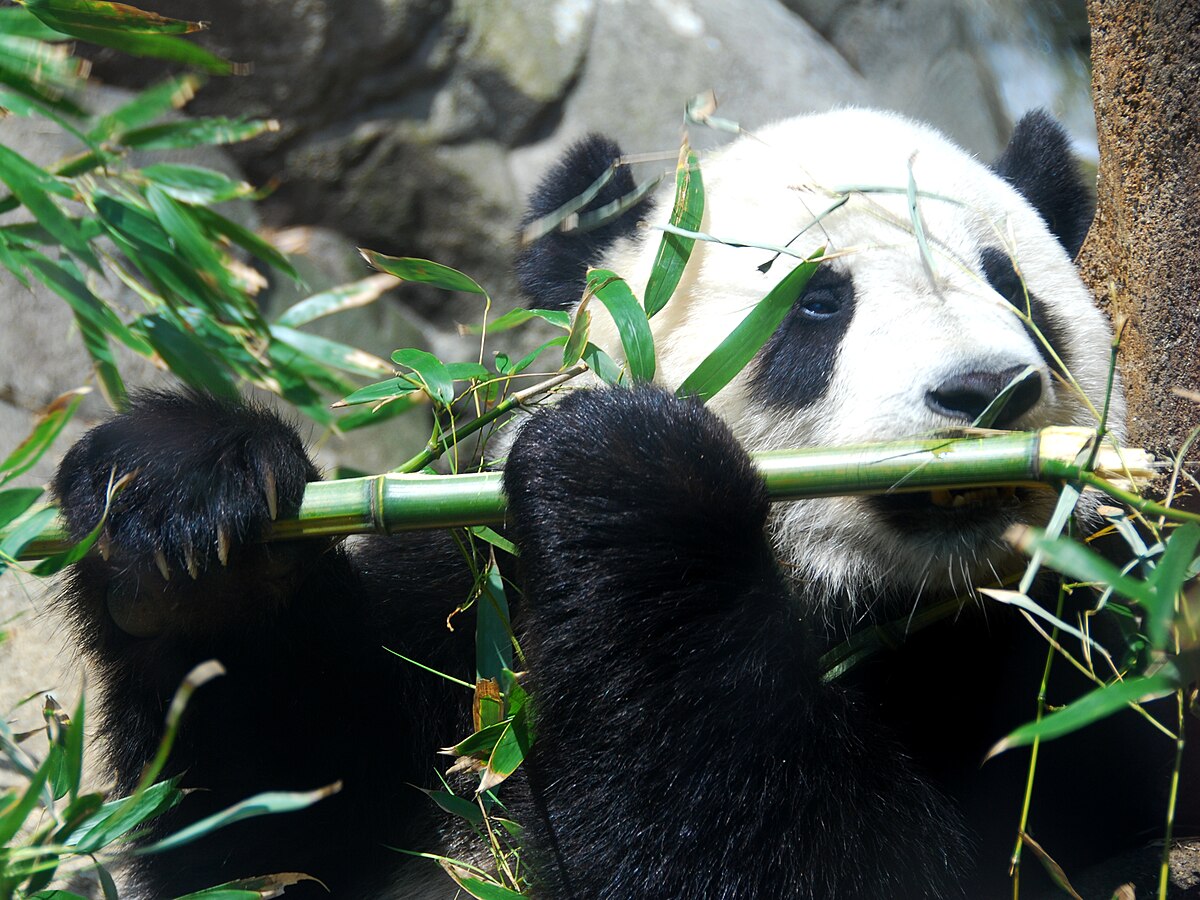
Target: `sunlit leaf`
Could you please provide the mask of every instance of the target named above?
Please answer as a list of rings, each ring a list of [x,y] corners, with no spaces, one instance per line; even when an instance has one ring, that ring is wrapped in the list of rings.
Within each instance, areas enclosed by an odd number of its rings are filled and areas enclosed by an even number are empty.
[[[270,131],[277,131],[280,125],[274,120],[254,120],[211,117],[156,124],[117,132],[112,137],[113,142],[133,149],[148,150],[179,149],[210,145],[219,145],[243,142]]]
[[[746,366],[776,330],[801,294],[818,265],[817,260],[822,253],[823,248],[807,261],[793,268],[749,313],[715,350],[711,352],[683,382],[676,392],[681,396],[694,396],[706,401],[714,396]]]
[[[654,343],[645,312],[626,282],[614,273],[603,269],[591,269],[587,277],[587,291],[603,304],[611,316],[618,331],[626,360],[633,379],[638,382],[649,382],[653,380],[656,367]]]
[[[644,304],[646,317],[651,318],[666,305],[678,284],[696,241],[670,232],[663,232],[645,292]],[[704,203],[703,185],[697,155],[689,150],[686,143],[681,151],[676,173],[676,192],[670,222],[674,226],[691,231],[699,231],[703,217]]]
[[[363,350],[322,337],[283,326],[271,326],[271,333],[278,340],[302,352],[325,365],[339,370],[370,377],[376,377],[392,372],[392,366],[385,361]]]
[[[77,227],[58,207],[50,198],[50,193],[69,198],[74,197],[72,189],[10,149],[0,144],[0,181],[4,182],[17,198],[56,239],[77,258],[98,270],[100,266],[96,257]]]
[[[276,320],[277,324],[295,328],[329,315],[370,304],[387,291],[396,286],[397,282],[392,276],[380,274],[342,285],[306,298],[296,303],[283,312]]]
[[[377,269],[407,281],[426,284],[443,289],[481,294],[486,293],[473,279],[459,271],[444,265],[423,259],[390,256],[360,247],[359,252],[368,263]]]
[[[169,195],[185,203],[202,204],[216,203],[250,195],[254,192],[254,188],[247,182],[232,179],[220,172],[210,169],[191,165],[162,163],[145,166],[140,174]]]
[[[0,484],[6,483],[31,468],[52,443],[74,414],[88,389],[80,388],[62,394],[40,411],[36,422],[30,433],[0,464]]]
[[[1047,715],[1039,721],[1030,722],[1014,731],[991,748],[988,758],[1015,747],[1027,745],[1037,739],[1048,741],[1074,732],[1125,708],[1128,704],[1146,702],[1174,693],[1182,684],[1179,671],[1172,664],[1166,664],[1153,675],[1134,677],[1096,689],[1062,709]]]
[[[132,99],[99,118],[88,134],[89,139],[96,142],[107,141],[116,134],[153,122],[170,111],[181,108],[191,100],[205,79],[193,74],[186,74],[171,78],[143,90]]]
[[[421,382],[430,398],[444,405],[450,404],[454,398],[453,379],[446,367],[439,359],[429,352],[413,348],[407,348],[395,351],[392,355],[392,360],[398,365],[411,370]]]

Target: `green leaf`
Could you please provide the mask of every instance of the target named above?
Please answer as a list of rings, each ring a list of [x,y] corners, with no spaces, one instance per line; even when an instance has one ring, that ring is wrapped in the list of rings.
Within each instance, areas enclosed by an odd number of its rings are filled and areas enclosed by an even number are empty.
[[[130,33],[187,34],[202,30],[206,27],[204,23],[172,19],[128,5],[97,0],[20,0],[35,17],[54,16],[70,24],[85,27],[111,28]]]
[[[196,65],[219,74],[229,74],[235,70],[234,65],[199,46],[174,36],[199,31],[203,24],[171,19],[124,4],[104,2],[100,0],[23,0],[23,5],[48,27],[68,35],[103,46],[107,46],[135,56],[159,58]]]
[[[170,111],[181,108],[188,102],[203,83],[204,79],[191,73],[172,78],[143,90],[131,100],[98,119],[88,134],[88,140],[98,143],[110,140],[114,135],[152,122]]]
[[[1021,548],[1027,552],[1034,550],[1039,552],[1047,565],[1059,572],[1077,581],[1096,582],[1112,586],[1118,594],[1134,600],[1145,608],[1154,606],[1153,589],[1145,582],[1122,573],[1120,569],[1081,543],[1065,537],[1049,538],[1037,529],[1029,529],[1026,544]]]
[[[226,370],[219,365],[210,354],[207,346],[190,333],[162,315],[142,316],[138,321],[138,327],[158,354],[175,374],[191,385],[233,399],[238,398],[238,391]]]
[[[587,293],[593,295],[605,306],[617,328],[631,376],[638,382],[649,382],[653,380],[656,366],[654,344],[646,313],[625,281],[614,273],[603,269],[593,269],[588,272]]]
[[[189,165],[160,163],[141,168],[141,175],[167,194],[184,203],[209,204],[252,195],[255,189],[249,183],[232,179],[220,172],[211,169]]]
[[[190,148],[199,146],[218,145],[244,142],[269,131],[278,131],[279,123],[273,120],[262,120],[232,119],[221,117],[203,118],[156,124],[118,132],[112,136],[112,141],[122,146],[142,150],[161,150]]]
[[[269,791],[261,793],[239,802],[222,811],[209,816],[182,829],[163,839],[135,852],[139,855],[151,855],[167,851],[187,844],[221,828],[236,822],[265,815],[290,812],[306,808],[340,790],[340,782],[313,791],[297,792]]]
[[[418,786],[418,790],[425,794],[438,806],[445,811],[462,819],[475,826],[483,825],[483,812],[475,803],[446,791],[433,791]]]
[[[1141,703],[1160,698],[1175,692],[1181,686],[1182,678],[1173,665],[1168,664],[1153,675],[1131,678],[1096,689],[1063,709],[1046,715],[1042,720],[1028,723],[1014,731],[991,748],[986,758],[992,757],[1011,748],[1030,744],[1036,739],[1047,741],[1069,734],[1123,709],[1130,703]]]
[[[284,254],[257,234],[210,209],[203,207],[192,207],[192,212],[195,217],[209,232],[221,235],[242,248],[260,260],[298,283],[304,281]]]
[[[366,386],[355,391],[333,405],[337,408],[366,403],[379,403],[410,395],[421,390],[421,386],[407,379],[398,377],[389,379]]]
[[[406,281],[421,283],[448,290],[482,294],[486,293],[473,279],[455,269],[424,259],[388,256],[371,250],[360,248],[359,252],[371,266]]]
[[[36,487],[16,488],[0,491],[0,527],[8,524],[32,506],[42,495],[44,489]]]
[[[531,720],[531,704],[525,703],[513,716],[504,732],[497,741],[488,760],[484,774],[477,791],[482,792],[494,788],[514,773],[531,750],[535,736]]]
[[[473,526],[468,530],[475,536],[489,544],[496,547],[504,552],[514,556],[518,556],[518,551],[514,543],[501,535],[488,526]]]
[[[0,484],[4,484],[31,468],[41,457],[75,413],[84,395],[89,391],[85,387],[62,394],[40,411],[37,422],[30,433],[0,464]]]
[[[357,348],[319,336],[299,331],[283,326],[276,325],[269,328],[274,338],[329,367],[343,371],[370,377],[377,377],[391,372],[392,368],[386,361]]]
[[[397,284],[393,277],[381,274],[366,278],[318,293],[296,303],[283,312],[276,320],[276,324],[295,328],[329,315],[370,304]]]
[[[1186,580],[1200,542],[1200,525],[1189,523],[1174,529],[1166,542],[1165,549],[1147,583],[1150,588],[1149,602],[1142,604],[1148,616],[1147,635],[1153,648],[1163,650],[1168,649],[1170,630],[1175,618],[1175,601]]]
[[[622,385],[624,378],[624,372],[605,352],[592,343],[588,343],[583,351],[582,359],[589,367],[606,385],[613,386]]]
[[[270,875],[239,879],[181,896],[176,900],[260,900],[277,897],[286,892],[286,887],[307,881],[318,882],[314,877],[301,873],[278,873]]]
[[[562,368],[568,368],[575,365],[580,359],[588,343],[591,320],[591,312],[582,304],[575,312],[570,333],[568,335],[564,344],[562,360]]]
[[[104,804],[96,815],[84,825],[74,842],[75,850],[81,854],[91,854],[109,846],[127,835],[144,823],[150,821],[178,804],[184,795],[176,786],[178,778],[151,785],[139,793]]]
[[[71,188],[28,161],[7,147],[0,145],[0,178],[27,209],[69,252],[96,270],[101,269],[98,260],[76,225],[54,203],[49,194],[73,198],[74,194]]]
[[[478,900],[527,900],[525,895],[491,882],[466,874],[464,870],[459,869],[451,862],[444,862],[443,867],[463,890]]]
[[[455,395],[452,377],[445,365],[434,355],[426,351],[413,348],[408,348],[395,351],[392,355],[392,360],[398,365],[411,370],[421,382],[424,389],[431,399],[443,405],[452,403]]]
[[[819,258],[824,252],[823,247],[806,261],[792,269],[750,312],[714,351],[710,353],[684,381],[677,390],[678,396],[695,396],[705,402],[713,397],[747,365],[776,330],[801,294],[817,267]]]
[[[508,727],[510,721],[506,720],[483,727],[458,743],[441,751],[442,755],[463,756],[473,756],[483,759],[490,755],[497,742]]]
[[[695,243],[694,239],[667,232],[663,233],[645,292],[645,316],[651,318],[666,305],[678,285]],[[700,231],[704,207],[704,190],[697,155],[685,146],[681,150],[676,172],[676,192],[670,223],[674,226],[690,231]]]
[[[506,669],[511,670],[513,663],[512,631],[510,613],[502,578],[496,565],[493,561],[488,568],[476,606],[476,678],[499,680],[501,671]]]
[[[19,6],[0,8],[0,35],[10,35],[33,39],[39,41],[61,41],[66,39],[63,35],[46,26],[24,8]]]
[[[24,547],[39,536],[43,529],[50,525],[57,516],[57,510],[52,507],[46,507],[25,518],[8,533],[0,544],[0,559],[16,559]]]
[[[485,331],[490,334],[495,334],[505,332],[521,325],[535,318],[543,320],[563,330],[569,330],[571,322],[571,315],[563,310],[529,309],[518,307],[511,310],[486,326],[476,325],[467,326],[464,330],[470,334],[479,334]]]

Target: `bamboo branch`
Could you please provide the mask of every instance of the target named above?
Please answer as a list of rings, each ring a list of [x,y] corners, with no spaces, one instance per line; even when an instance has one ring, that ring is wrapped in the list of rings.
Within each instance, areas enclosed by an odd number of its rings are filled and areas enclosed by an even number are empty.
[[[1093,451],[1094,431],[1077,428],[1047,428],[1037,433],[986,433],[965,437],[920,439],[847,447],[752,453],[773,502],[843,495],[878,494],[1007,486],[1050,486],[1065,481],[1083,482],[1140,501],[1129,490],[1153,477],[1150,457],[1141,450],[1106,448],[1098,452],[1092,470],[1085,467]],[[502,523],[507,509],[499,471],[458,475],[388,474],[308,484],[298,516],[275,522],[269,540],[376,533]],[[69,544],[61,521],[56,521],[22,549],[20,559],[38,559],[64,550]],[[0,531],[1,541],[41,507],[35,508]],[[1173,517],[1188,515],[1171,509]]]

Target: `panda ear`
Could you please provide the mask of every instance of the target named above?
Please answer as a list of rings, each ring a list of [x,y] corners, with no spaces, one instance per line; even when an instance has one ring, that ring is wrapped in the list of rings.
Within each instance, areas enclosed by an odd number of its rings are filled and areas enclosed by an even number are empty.
[[[551,231],[520,250],[516,262],[516,272],[521,288],[535,308],[566,309],[580,300],[586,284],[586,271],[614,241],[635,231],[638,219],[647,207],[647,201],[642,201],[613,220],[586,231]],[[593,134],[573,145],[543,178],[533,193],[521,224],[522,230],[536,220],[548,215],[582,194],[622,156],[620,147],[612,140]],[[633,192],[636,186],[628,166],[618,166],[611,178],[581,212],[594,210]]]
[[[1083,180],[1070,149],[1069,139],[1063,128],[1045,110],[1035,110],[1025,114],[1016,125],[1008,145],[991,168],[1019,191],[1036,210],[1072,258],[1078,253],[1093,217],[1094,201]]]

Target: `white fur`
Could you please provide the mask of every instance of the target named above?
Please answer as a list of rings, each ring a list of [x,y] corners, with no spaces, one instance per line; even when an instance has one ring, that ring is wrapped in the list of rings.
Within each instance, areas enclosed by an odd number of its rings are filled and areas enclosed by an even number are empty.
[[[831,204],[832,190],[854,185],[900,189],[899,193],[861,192],[790,245],[803,256],[823,247],[854,280],[857,310],[838,354],[827,395],[813,406],[783,416],[755,401],[747,390],[751,366],[709,403],[750,450],[856,443],[925,434],[955,424],[928,409],[924,395],[953,374],[1033,365],[1042,372],[1042,401],[1017,424],[1030,429],[1052,424],[1095,425],[1108,380],[1110,331],[1061,246],[1028,202],[992,171],[934,130],[890,113],[851,109],[785,120],[735,142],[701,163],[706,199],[703,232],[744,243],[785,244]],[[964,590],[1013,560],[999,536],[1007,524],[1043,520],[1054,498],[1011,513],[983,534],[945,534],[932,544],[887,528],[864,502],[853,497],[778,505],[771,522],[782,559],[808,587],[804,595],[844,603],[875,595],[881,585],[912,593]],[[798,260],[781,256],[766,275],[756,269],[774,253],[698,241],[675,297],[652,321],[658,359],[658,381],[674,389]],[[990,288],[978,268],[981,247],[1003,247],[1053,319],[1079,389],[1063,383],[1047,369],[1034,340],[1010,305]],[[600,264],[624,276],[642,297],[661,233],[648,229],[617,244]],[[910,164],[918,191],[953,199],[920,196],[918,206],[932,261],[927,267],[916,239],[906,196]],[[593,304],[592,340],[620,360],[620,341],[600,304]],[[1109,418],[1119,435],[1124,411],[1118,387]],[[647,221],[666,222],[672,198],[664,195]]]

